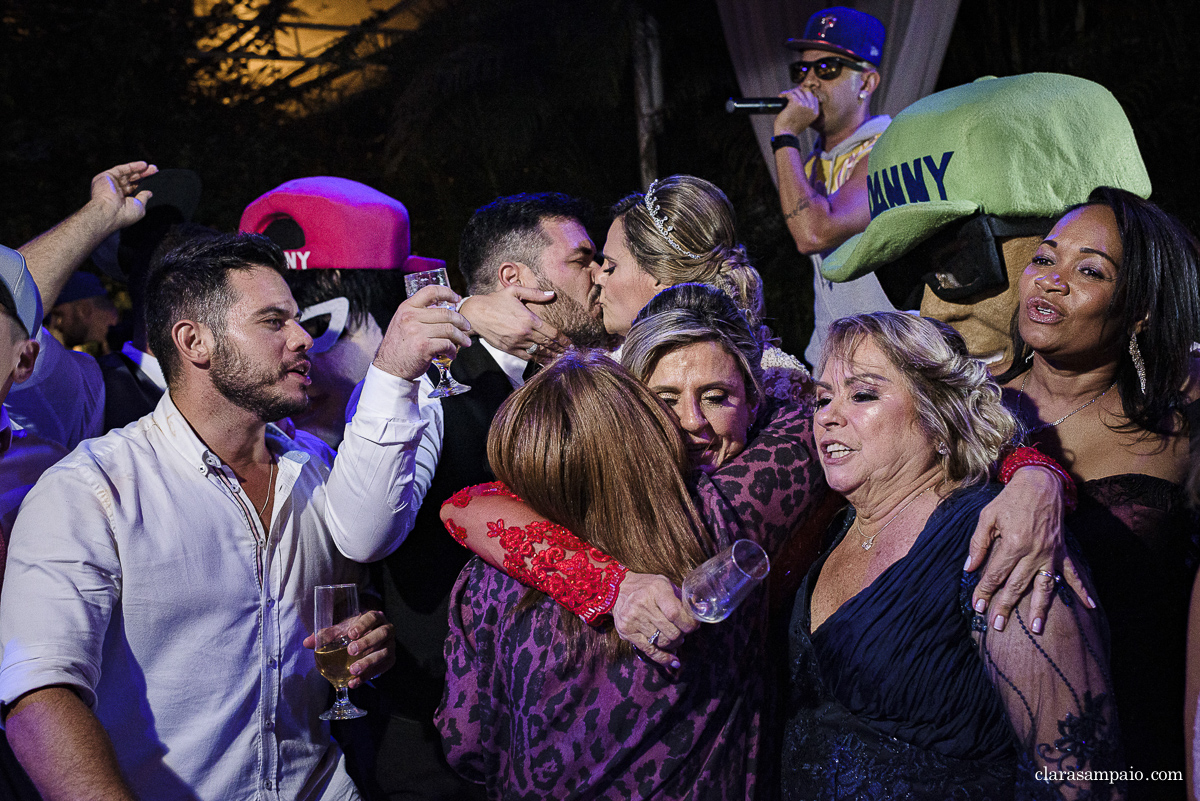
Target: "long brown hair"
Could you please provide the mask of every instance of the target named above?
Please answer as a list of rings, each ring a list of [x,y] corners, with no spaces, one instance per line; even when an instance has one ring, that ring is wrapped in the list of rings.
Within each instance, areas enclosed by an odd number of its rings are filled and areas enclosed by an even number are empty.
[[[603,353],[570,351],[548,366],[506,400],[493,420],[488,436],[488,457],[494,474],[539,513],[637,572],[662,574],[677,582],[715,550],[682,478],[689,466],[685,446],[674,416],[649,389]],[[562,618],[571,658],[633,654],[613,631],[597,632],[582,625],[576,617],[564,611]],[[530,592],[515,609],[518,613],[542,599],[540,593]]]

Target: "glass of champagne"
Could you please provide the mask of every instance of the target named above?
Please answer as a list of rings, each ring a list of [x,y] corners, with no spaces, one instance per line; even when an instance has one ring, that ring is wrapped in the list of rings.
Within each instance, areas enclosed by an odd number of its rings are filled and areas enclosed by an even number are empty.
[[[440,373],[440,380],[429,396],[436,398],[452,396],[469,391],[470,387],[454,380],[449,371],[452,360],[451,357],[439,355],[433,359]],[[449,287],[449,280],[445,267],[433,270],[413,273],[405,275],[405,284],[406,294],[410,297],[425,286],[434,285]],[[455,305],[446,301],[435,305],[445,308],[454,309]]]
[[[769,559],[762,547],[752,540],[739,539],[720,553],[697,567],[686,576],[683,583],[683,599],[694,616],[701,621],[712,623],[724,620],[769,573]]]
[[[315,589],[315,606],[314,621],[316,642],[315,657],[317,667],[322,676],[335,686],[337,696],[333,706],[319,716],[323,720],[346,720],[366,716],[366,712],[356,707],[348,698],[348,685],[353,676],[349,668],[358,657],[349,655],[348,648],[351,641],[349,633],[359,613],[356,584],[340,584],[335,585],[318,585]]]

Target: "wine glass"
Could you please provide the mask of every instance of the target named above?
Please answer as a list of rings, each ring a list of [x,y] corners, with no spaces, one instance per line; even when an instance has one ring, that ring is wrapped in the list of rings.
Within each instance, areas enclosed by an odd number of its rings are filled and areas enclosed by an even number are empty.
[[[469,391],[470,387],[454,380],[449,371],[452,357],[439,355],[433,358],[440,374],[440,380],[429,396],[436,398],[452,396]],[[406,293],[410,297],[425,286],[434,285],[450,287],[446,268],[437,269],[407,274],[404,276]],[[454,310],[454,304],[447,302],[440,302],[434,305]]]
[[[712,623],[724,620],[769,573],[769,559],[762,547],[752,540],[739,539],[720,553],[691,571],[685,578],[683,584],[683,598],[693,615],[701,621]]]
[[[348,648],[351,642],[349,632],[359,614],[356,584],[316,585],[314,621],[316,642],[315,655],[318,672],[335,687],[337,696],[332,707],[320,715],[321,720],[346,720],[366,716],[366,712],[356,707],[348,698],[348,685],[353,676],[349,668],[358,657],[349,655]]]

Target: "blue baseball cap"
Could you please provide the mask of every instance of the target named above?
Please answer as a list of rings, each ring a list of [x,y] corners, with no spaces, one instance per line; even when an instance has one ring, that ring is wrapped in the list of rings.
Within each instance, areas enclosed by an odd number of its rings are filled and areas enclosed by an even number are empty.
[[[880,20],[869,14],[845,7],[833,7],[814,13],[807,22],[803,38],[786,40],[785,47],[799,51],[810,49],[827,50],[878,66],[882,59],[882,53],[886,35],[885,27]]]
[[[35,337],[41,326],[43,311],[40,293],[26,265],[24,257],[17,251],[0,245],[0,280],[13,298],[19,322],[23,325],[29,338]]]

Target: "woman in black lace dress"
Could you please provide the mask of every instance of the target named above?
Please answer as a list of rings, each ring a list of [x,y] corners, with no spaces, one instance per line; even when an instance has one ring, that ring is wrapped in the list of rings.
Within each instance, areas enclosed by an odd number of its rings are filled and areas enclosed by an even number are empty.
[[[1089,609],[1064,585],[1045,619],[1041,637],[1031,634],[1028,598],[1021,602],[1003,630],[991,629],[970,607],[972,576],[962,570],[980,510],[997,492],[987,481],[989,469],[1017,427],[983,365],[970,357],[960,336],[946,325],[900,313],[880,313],[846,318],[833,324],[825,346],[813,425],[818,453],[829,487],[845,495],[852,507],[831,550],[814,565],[797,595],[791,628],[791,693],[785,737],[783,788],[784,799],[897,799],[1106,797],[1111,785],[1089,782],[1078,772],[1120,768],[1114,707],[1108,682],[1103,613]]]
[[[1189,420],[1200,412],[1190,344],[1200,339],[1200,289],[1195,242],[1185,228],[1151,203],[1120,189],[1100,188],[1081,206],[1064,215],[1039,247],[1020,281],[1020,305],[1014,327],[1015,366],[998,378],[1005,386],[1005,401],[1025,425],[1027,442],[1059,461],[1078,482],[1078,508],[1065,519],[1088,565],[1111,629],[1112,677],[1129,767],[1144,772],[1184,769],[1183,727],[1186,616],[1196,564],[1197,522],[1185,502],[1183,486],[1189,467]],[[1130,798],[1184,798],[1183,782],[1144,782],[1130,785]]]

